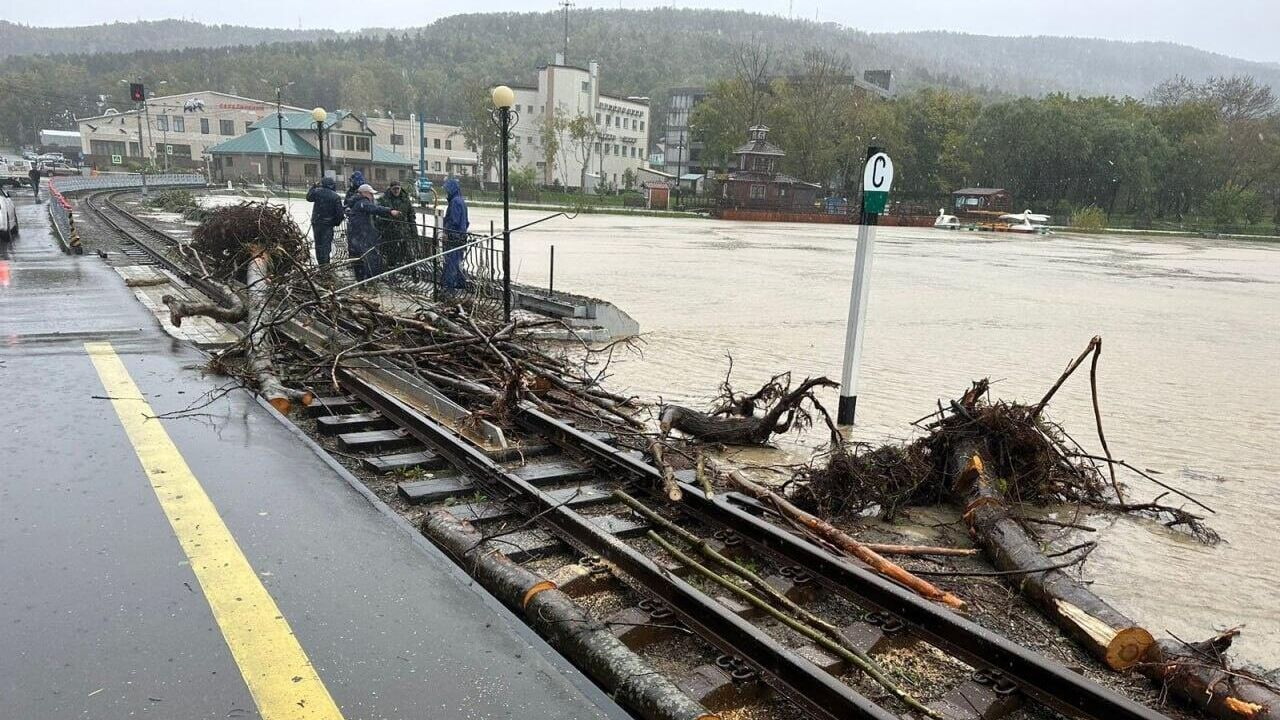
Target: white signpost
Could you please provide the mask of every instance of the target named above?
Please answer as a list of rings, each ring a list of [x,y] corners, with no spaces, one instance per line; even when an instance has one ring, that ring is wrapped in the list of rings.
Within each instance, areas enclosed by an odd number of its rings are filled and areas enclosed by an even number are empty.
[[[862,219],[859,227],[849,311],[837,422],[841,425],[853,425],[857,400],[857,385],[868,297],[872,254],[879,215],[884,211],[892,184],[894,171],[893,164],[888,155],[876,148],[868,148],[868,157],[863,176]]]

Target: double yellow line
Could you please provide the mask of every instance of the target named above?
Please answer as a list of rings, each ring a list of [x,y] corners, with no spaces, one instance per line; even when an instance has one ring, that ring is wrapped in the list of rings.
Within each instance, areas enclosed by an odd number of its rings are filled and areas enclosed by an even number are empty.
[[[93,342],[84,344],[138,458],[192,568],[233,657],[264,720],[342,720],[342,714],[273,599],[263,585],[204,490],[109,343]]]

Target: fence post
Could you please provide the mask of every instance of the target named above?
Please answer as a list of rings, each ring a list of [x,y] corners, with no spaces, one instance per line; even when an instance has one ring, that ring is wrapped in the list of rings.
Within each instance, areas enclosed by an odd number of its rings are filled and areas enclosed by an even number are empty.
[[[555,258],[555,247],[553,243],[550,247],[550,269],[549,274],[548,297],[554,296],[554,280]]]

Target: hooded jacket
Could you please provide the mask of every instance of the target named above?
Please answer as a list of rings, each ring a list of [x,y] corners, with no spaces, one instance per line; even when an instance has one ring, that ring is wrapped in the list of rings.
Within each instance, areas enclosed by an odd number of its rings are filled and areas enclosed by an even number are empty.
[[[347,211],[347,234],[350,252],[353,257],[363,254],[379,243],[379,235],[373,223],[374,215],[388,216],[391,210],[378,204],[360,194],[356,193],[355,198],[349,205]]]
[[[349,184],[343,202],[344,206],[350,207],[359,196],[357,191],[360,186],[367,183],[362,172],[358,170],[353,172],[349,179]]]
[[[307,201],[313,203],[311,222],[313,226],[324,227],[335,227],[343,222],[343,205],[342,198],[337,194],[335,181],[331,177],[326,177],[321,180],[320,185],[309,189],[306,197]]]
[[[469,226],[468,209],[462,194],[460,185],[457,179],[451,177],[446,180],[443,185],[448,198],[448,204],[443,220],[443,227],[447,234],[449,240],[457,242],[465,242]]]
[[[402,217],[396,218],[379,218],[376,226],[384,240],[412,238],[416,236],[416,213],[413,202],[406,190],[402,187],[398,196],[393,195],[389,187],[378,200],[378,204],[387,208],[400,211]]]

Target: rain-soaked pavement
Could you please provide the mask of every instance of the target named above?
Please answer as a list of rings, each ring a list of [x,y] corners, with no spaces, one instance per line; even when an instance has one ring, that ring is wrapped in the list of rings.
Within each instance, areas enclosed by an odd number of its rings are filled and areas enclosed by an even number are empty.
[[[0,627],[0,716],[8,718],[261,718],[212,606],[158,498],[139,458],[84,343],[107,341],[156,414],[182,410],[219,384],[198,371],[204,357],[165,335],[112,269],[96,256],[66,257],[50,234],[46,208],[24,197],[17,200],[22,233],[13,243],[0,243]],[[187,418],[159,421],[273,602],[345,718],[625,718],[621,710],[413,531],[381,511],[291,431],[244,393],[234,393]],[[328,717],[301,705],[292,717]]]

